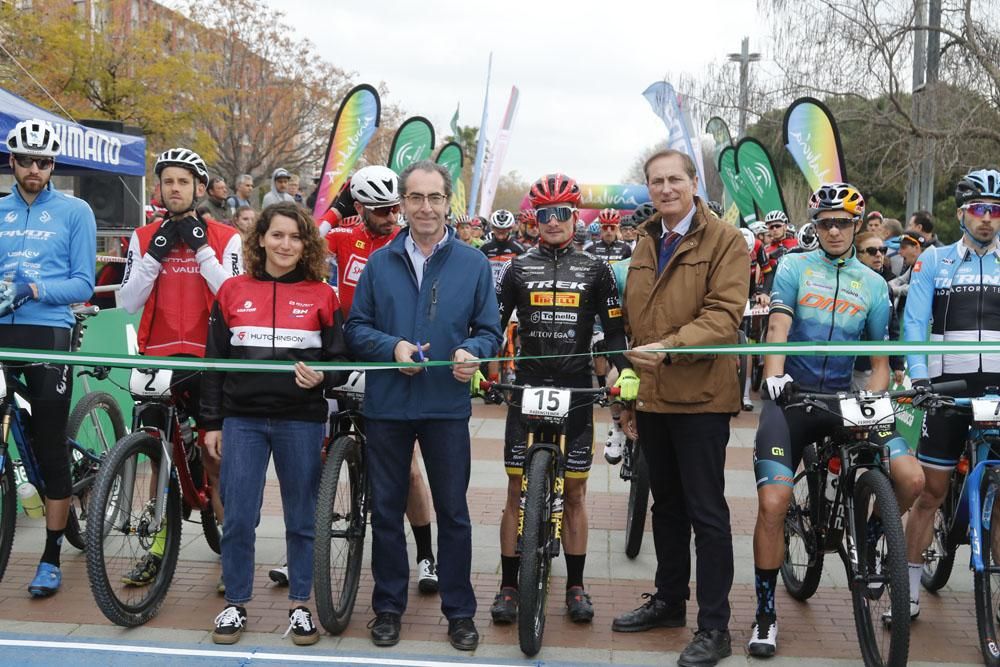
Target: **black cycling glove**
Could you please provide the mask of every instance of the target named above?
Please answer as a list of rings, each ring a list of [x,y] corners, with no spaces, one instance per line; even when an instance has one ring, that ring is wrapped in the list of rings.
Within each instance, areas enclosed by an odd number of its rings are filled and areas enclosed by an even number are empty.
[[[174,221],[168,219],[163,221],[157,231],[152,238],[146,253],[161,263],[170,251],[179,238],[178,231],[178,224]]]
[[[339,213],[342,220],[357,214],[353,205],[355,201],[351,192],[350,184],[348,181],[335,199],[331,207]]]
[[[196,252],[203,246],[207,244],[207,228],[204,222],[197,217],[190,215],[178,221],[179,232],[182,239],[190,248]]]

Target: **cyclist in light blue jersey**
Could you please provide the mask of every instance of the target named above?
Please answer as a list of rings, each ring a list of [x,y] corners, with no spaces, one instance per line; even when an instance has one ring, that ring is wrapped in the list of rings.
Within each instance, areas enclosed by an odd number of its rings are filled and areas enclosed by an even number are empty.
[[[903,320],[905,341],[1000,341],[1000,246],[996,237],[1000,230],[1000,170],[979,170],[971,172],[958,182],[955,194],[958,219],[964,236],[949,246],[927,248],[914,264]],[[923,567],[925,550],[930,546],[935,515],[949,489],[952,471],[959,461],[971,422],[971,415],[938,413],[925,415],[916,455],[923,467],[926,480],[923,492],[915,503],[906,527],[907,553],[910,574],[911,618],[919,614],[920,573]],[[958,395],[965,397],[982,397],[988,387],[1000,385],[1000,354],[908,355],[909,373],[915,387],[926,386],[931,381],[965,380],[968,389]]]
[[[767,339],[769,343],[886,340],[891,309],[886,282],[857,259],[853,242],[864,216],[864,199],[855,187],[844,182],[822,185],[810,198],[809,211],[821,247],[808,253],[786,254],[778,265],[771,297]],[[838,416],[808,413],[797,407],[781,408],[774,402],[793,380],[799,389],[828,393],[850,390],[854,361],[851,356],[798,356],[768,355],[763,363],[767,389],[761,392],[765,399],[755,442],[754,466],[758,490],[758,512],[754,535],[754,551],[757,612],[747,650],[754,657],[768,657],[776,653],[777,631],[774,591],[784,552],[783,526],[793,491],[793,479],[806,445],[818,441],[842,424]],[[910,454],[906,443],[892,428],[870,432],[870,441],[889,446],[890,472],[901,511],[905,511],[922,490],[923,476],[920,466]],[[889,387],[889,368],[887,356],[872,357],[871,391],[883,391]],[[871,517],[868,535],[880,536],[881,520]]]

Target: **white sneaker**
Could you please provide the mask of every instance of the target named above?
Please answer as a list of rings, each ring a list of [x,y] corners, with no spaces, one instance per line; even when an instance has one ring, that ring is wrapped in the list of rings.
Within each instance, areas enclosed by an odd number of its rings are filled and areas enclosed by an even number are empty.
[[[612,465],[618,464],[622,458],[622,453],[627,439],[625,434],[620,428],[616,429],[613,426],[609,431],[608,438],[604,448],[604,457],[607,462]]]
[[[776,620],[770,620],[758,618],[752,625],[750,638],[748,642],[748,651],[751,656],[758,657],[772,657],[776,652],[777,628]]]
[[[920,611],[919,601],[910,600],[910,617],[911,621],[918,618]],[[887,627],[891,626],[892,619],[891,610],[883,613],[882,618],[883,624]]]
[[[269,576],[270,580],[280,587],[289,586],[288,571],[287,564],[280,567],[274,568],[269,571]]]
[[[418,562],[418,590],[422,593],[434,593],[438,591],[438,577],[436,567],[436,563],[430,559],[424,559]]]

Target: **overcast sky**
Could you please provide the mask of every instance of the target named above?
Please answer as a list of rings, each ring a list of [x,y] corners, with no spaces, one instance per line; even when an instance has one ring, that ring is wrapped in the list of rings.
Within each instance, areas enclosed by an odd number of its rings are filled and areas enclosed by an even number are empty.
[[[749,34],[751,50],[761,50],[765,26],[757,16],[755,0],[644,1],[624,0],[583,1],[507,0],[490,2],[441,0],[269,1],[330,62],[356,74],[356,82],[386,83],[390,94],[385,100],[400,105],[408,115],[424,115],[433,123],[438,139],[450,133],[449,121],[460,103],[460,125],[480,125],[489,51],[494,52],[487,137],[492,140],[505,109],[512,84],[520,89],[520,100],[503,172],[515,170],[531,181],[547,171],[564,171],[584,183],[619,183],[641,150],[665,138],[665,128],[640,93],[668,72],[698,74],[709,63],[739,49],[741,37]]]

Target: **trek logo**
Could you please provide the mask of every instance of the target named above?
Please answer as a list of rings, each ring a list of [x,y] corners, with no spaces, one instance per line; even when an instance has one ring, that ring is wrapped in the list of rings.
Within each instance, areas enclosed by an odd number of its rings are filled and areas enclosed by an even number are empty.
[[[5,222],[12,223],[16,221],[18,216],[15,211],[11,211],[4,218]]]
[[[580,301],[580,294],[572,292],[557,292],[553,294],[552,292],[530,292],[530,305],[535,306],[560,306],[578,308]]]
[[[528,281],[525,285],[527,289],[553,289],[583,290],[587,287],[586,283],[571,281],[560,281],[547,280],[543,281]]]
[[[842,299],[834,299],[830,297],[810,292],[803,296],[799,301],[799,305],[809,308],[814,308],[824,311],[836,312],[842,314],[855,315],[866,310],[864,306]]]

